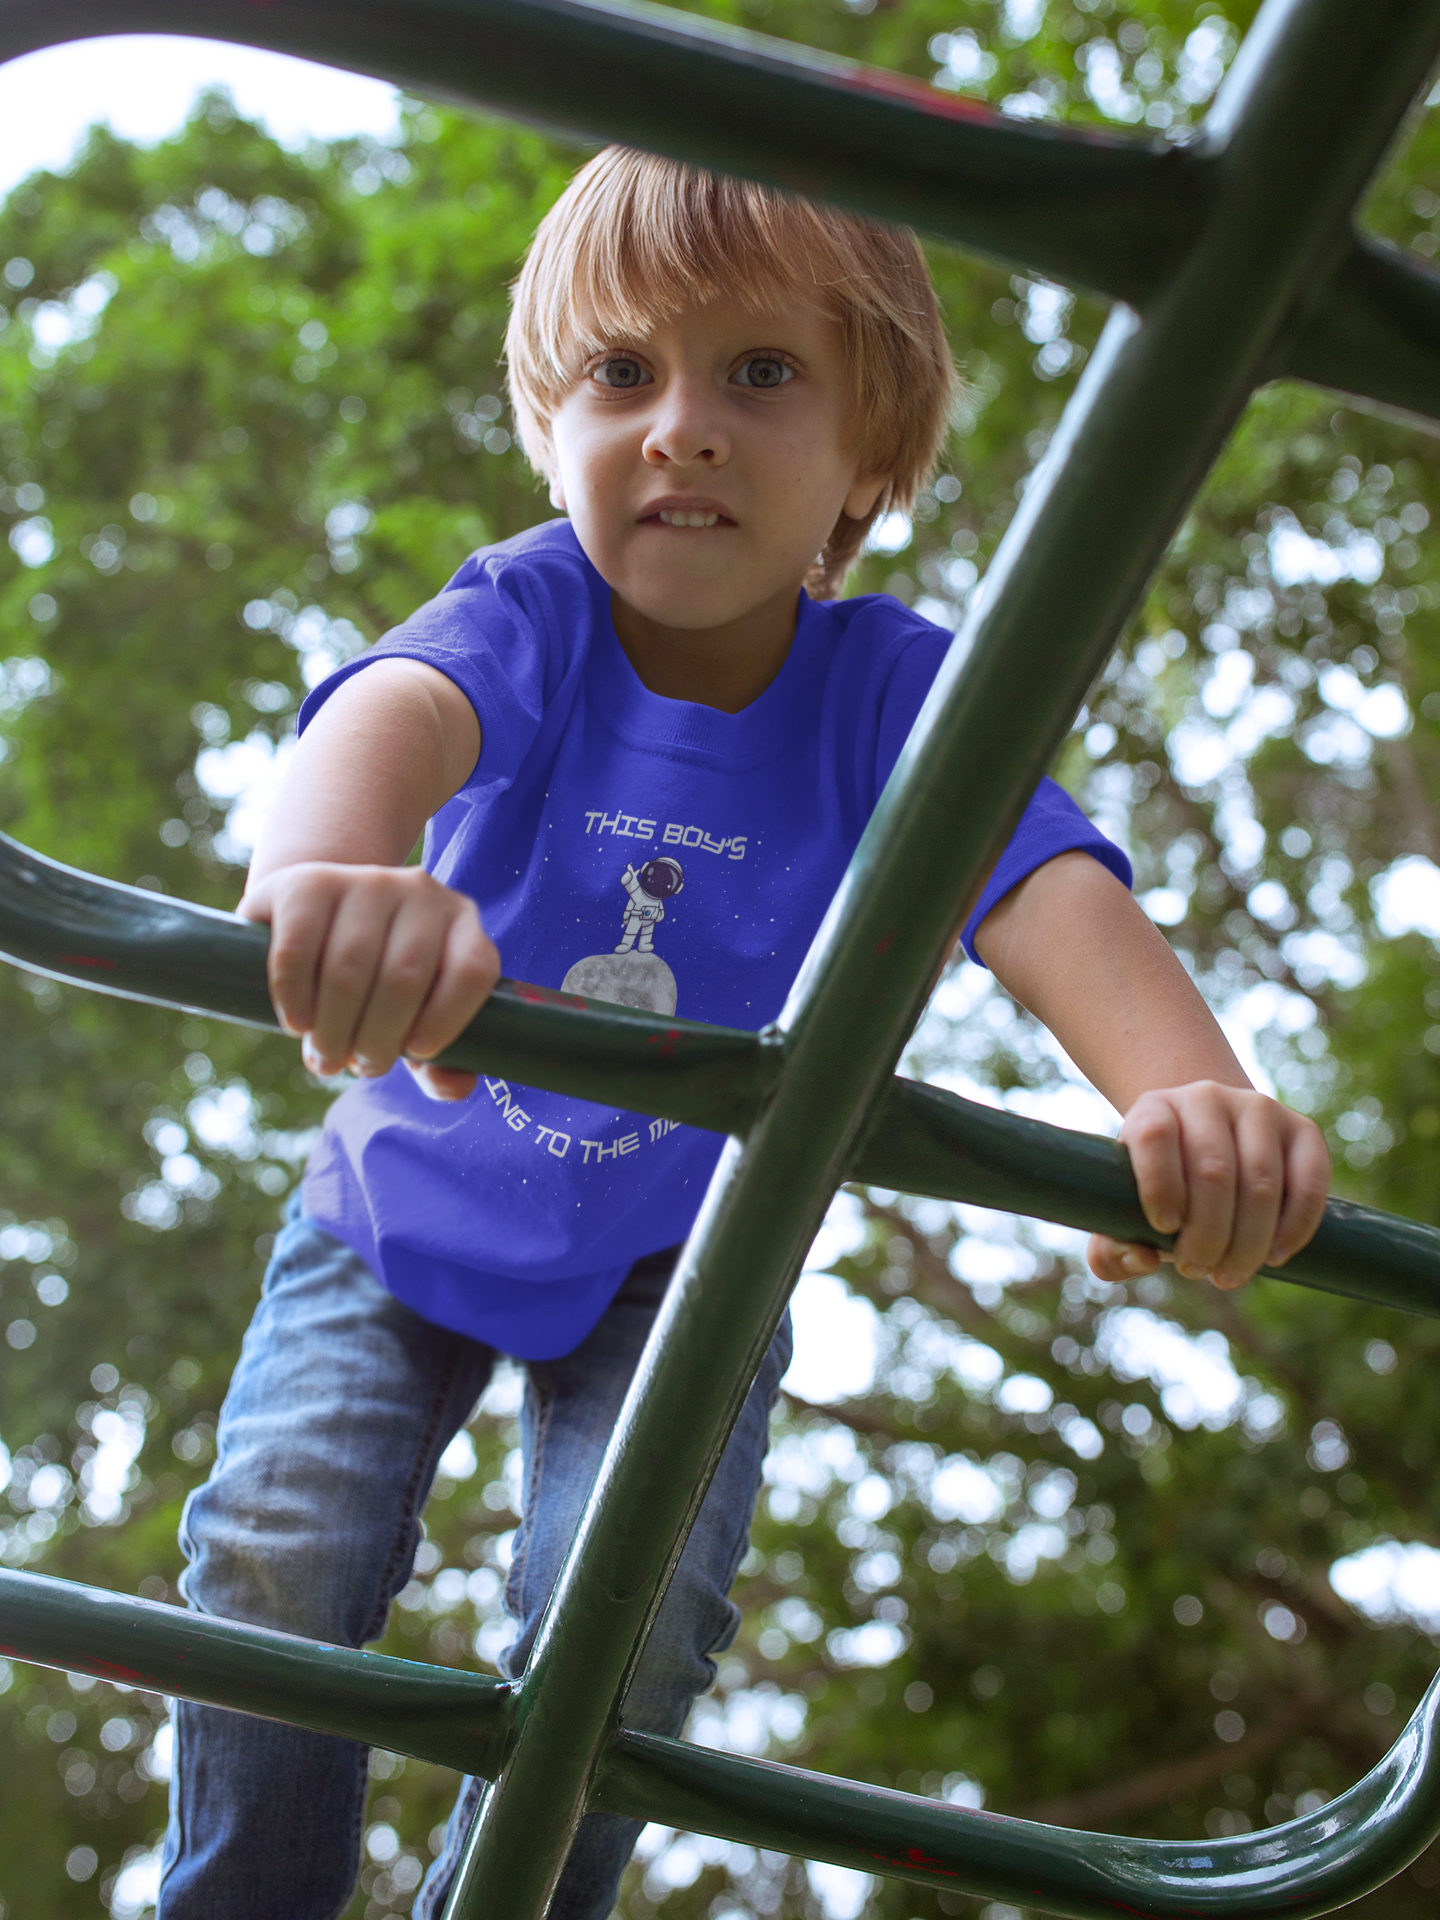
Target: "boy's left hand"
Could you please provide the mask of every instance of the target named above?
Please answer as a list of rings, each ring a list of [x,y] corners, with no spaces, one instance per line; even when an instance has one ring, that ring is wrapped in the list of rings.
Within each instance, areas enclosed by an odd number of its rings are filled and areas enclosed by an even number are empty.
[[[1116,1284],[1153,1272],[1164,1257],[1187,1279],[1207,1277],[1224,1290],[1242,1286],[1262,1266],[1280,1266],[1311,1239],[1323,1214],[1332,1166],[1321,1131],[1312,1121],[1255,1090],[1203,1080],[1185,1086],[1143,1093],[1127,1111],[1119,1137],[1129,1151],[1145,1215],[1156,1231],[1178,1235],[1171,1253],[1095,1235],[1090,1242],[1089,1263],[1099,1277]]]

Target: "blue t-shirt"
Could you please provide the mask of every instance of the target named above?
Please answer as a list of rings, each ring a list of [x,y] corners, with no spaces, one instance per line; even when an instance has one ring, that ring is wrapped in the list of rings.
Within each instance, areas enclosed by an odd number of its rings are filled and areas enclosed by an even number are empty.
[[[617,641],[607,588],[563,520],[472,555],[437,598],[310,694],[299,717],[302,729],[339,683],[380,657],[415,658],[445,673],[471,699],[482,729],[482,753],[469,781],[429,824],[423,860],[441,881],[474,897],[508,976],[708,1022],[755,1030],[776,1017],[950,643],[950,636],[886,595],[801,604],[794,644],[775,681],[735,715],[647,691]],[[586,1337],[636,1259],[686,1238],[723,1144],[714,1133],[486,1077],[463,1104],[432,1102],[399,1063],[386,1077],[353,1085],[334,1104],[304,1180],[305,1211],[363,1258],[391,1292],[427,1318],[522,1358],[556,1358]],[[1062,850],[1085,848],[1129,884],[1129,864],[1053,782],[1042,783],[965,932],[1030,871]]]

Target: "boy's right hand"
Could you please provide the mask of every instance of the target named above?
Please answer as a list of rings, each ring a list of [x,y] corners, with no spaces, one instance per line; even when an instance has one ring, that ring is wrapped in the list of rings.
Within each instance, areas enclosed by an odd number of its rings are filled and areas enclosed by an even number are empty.
[[[306,1064],[316,1073],[330,1076],[350,1067],[367,1078],[383,1075],[403,1054],[428,1093],[444,1100],[462,1099],[474,1090],[477,1075],[423,1064],[458,1037],[486,1001],[501,971],[498,953],[483,929],[474,900],[446,887],[421,868],[303,862],[275,869],[247,888],[238,910],[242,916],[272,926],[267,968],[272,1003],[286,1032],[304,1037]]]

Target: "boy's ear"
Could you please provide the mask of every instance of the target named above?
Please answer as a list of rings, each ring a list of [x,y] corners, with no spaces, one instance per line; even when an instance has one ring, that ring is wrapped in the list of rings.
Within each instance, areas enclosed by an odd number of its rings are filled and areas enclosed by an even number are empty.
[[[561,512],[568,511],[563,494],[563,490],[558,475],[551,477],[549,481],[549,498],[551,505]]]
[[[888,482],[887,476],[862,476],[854,481],[845,499],[843,511],[847,517],[853,520],[866,520],[874,510]]]

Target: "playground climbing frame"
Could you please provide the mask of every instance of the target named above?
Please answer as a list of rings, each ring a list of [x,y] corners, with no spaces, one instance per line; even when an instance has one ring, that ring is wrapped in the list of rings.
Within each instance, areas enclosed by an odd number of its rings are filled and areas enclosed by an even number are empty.
[[[503,112],[577,139],[617,140],[818,196],[1109,300],[1111,314],[776,1023],[757,1034],[668,1020],[507,981],[445,1061],[724,1132],[726,1150],[640,1365],[524,1677],[513,1684],[301,1640],[20,1572],[0,1572],[0,1651],[356,1738],[473,1773],[488,1781],[445,1920],[542,1920],[577,1820],[594,1807],[1077,1919],[1319,1916],[1386,1882],[1440,1834],[1440,1681],[1433,1685],[1391,1753],[1351,1791],[1313,1813],[1255,1835],[1180,1844],[1074,1832],[990,1815],[623,1729],[618,1713],[633,1666],[719,1456],[832,1194],[847,1179],[992,1206],[1151,1241],[1122,1150],[897,1079],[893,1071],[953,936],[1250,395],[1274,378],[1304,379],[1422,423],[1440,422],[1440,276],[1356,228],[1355,209],[1440,57],[1440,5],[1425,0],[1266,0],[1200,130],[1183,144],[1007,119],[912,81],[632,0],[275,0],[0,0],[0,58],[99,33],[174,32],[258,45],[370,73],[438,100]],[[19,965],[106,991],[270,1027],[263,928],[78,873],[0,837],[0,950]],[[1440,1232],[1333,1200],[1316,1241],[1274,1278],[1440,1316]]]

